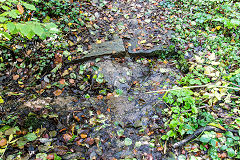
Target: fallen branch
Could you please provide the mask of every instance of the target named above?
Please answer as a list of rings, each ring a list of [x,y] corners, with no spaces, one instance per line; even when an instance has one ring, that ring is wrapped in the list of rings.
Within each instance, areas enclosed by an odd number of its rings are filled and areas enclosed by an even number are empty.
[[[234,130],[228,129],[224,130],[213,126],[205,126],[207,127],[203,127],[197,130],[191,135],[181,141],[174,144],[173,147],[173,148],[177,148],[182,146],[185,145],[185,144],[193,139],[194,139],[199,136],[199,135],[205,131],[214,131],[219,133],[223,133],[229,131],[234,133],[238,133],[238,130]]]
[[[236,90],[240,90],[240,88],[233,87],[223,86],[214,85],[211,83],[212,84],[200,85],[196,86],[182,87],[169,89],[163,90],[154,91],[146,92],[147,93],[151,93],[166,92],[176,90],[186,89],[197,88],[209,87],[210,88],[224,88]]]

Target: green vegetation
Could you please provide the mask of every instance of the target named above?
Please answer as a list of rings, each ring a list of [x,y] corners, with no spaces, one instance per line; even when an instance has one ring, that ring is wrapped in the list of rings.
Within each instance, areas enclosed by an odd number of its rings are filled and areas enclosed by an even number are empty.
[[[174,2],[175,9],[171,9],[172,13],[168,20],[173,25],[175,25],[177,34],[173,37],[177,45],[184,52],[185,56],[191,55],[195,56],[190,61],[189,73],[182,77],[179,83],[184,88],[177,88],[167,91],[163,99],[168,106],[164,111],[169,118],[164,124],[171,129],[161,139],[168,140],[171,136],[175,139],[180,137],[184,138],[187,135],[193,134],[199,128],[214,124],[217,128],[239,130],[239,118],[233,116],[229,125],[220,115],[223,114],[233,115],[239,113],[239,67],[240,63],[239,58],[239,28],[240,22],[239,15],[240,3],[235,1],[221,0],[203,1],[187,1],[183,0]],[[200,150],[208,150],[209,156],[213,159],[219,159],[224,158],[228,155],[230,157],[239,158],[240,152],[239,148],[240,146],[239,140],[240,132],[233,134],[232,132],[218,133],[212,131],[208,132],[206,131],[194,139],[201,142]],[[183,160],[185,156],[182,155],[178,157]],[[193,150],[190,152],[199,152]],[[220,112],[215,114],[209,113]]]

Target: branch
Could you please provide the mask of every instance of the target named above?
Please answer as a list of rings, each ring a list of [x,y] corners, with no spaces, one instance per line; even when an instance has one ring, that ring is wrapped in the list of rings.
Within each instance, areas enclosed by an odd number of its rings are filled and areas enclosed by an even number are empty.
[[[213,85],[211,82],[210,84],[202,85],[194,86],[182,87],[169,89],[163,90],[154,91],[146,92],[147,93],[151,93],[166,92],[176,90],[186,89],[197,88],[209,87],[210,89],[210,87],[213,88],[224,88],[236,90],[240,90],[240,88],[232,87],[225,86]]]
[[[197,130],[191,135],[181,141],[174,144],[173,147],[173,148],[177,148],[183,146],[188,142],[197,137],[202,133],[205,131],[214,131],[219,133],[223,133],[229,131],[234,133],[238,133],[238,130],[234,130],[226,129],[228,130],[223,130],[219,128],[217,128],[213,126],[205,126],[207,127],[203,127]]]

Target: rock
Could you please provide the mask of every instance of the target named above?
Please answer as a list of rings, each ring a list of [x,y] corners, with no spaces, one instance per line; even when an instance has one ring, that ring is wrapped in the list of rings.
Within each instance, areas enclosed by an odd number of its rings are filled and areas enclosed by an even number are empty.
[[[98,62],[97,65],[100,69],[98,71],[104,75],[104,79],[108,82],[108,85],[110,85],[117,89],[120,89],[124,91],[124,94],[128,90],[133,82],[134,81],[140,81],[143,77],[149,73],[149,68],[140,64],[131,62],[131,59],[126,59],[128,58],[124,59],[128,62],[127,64],[115,63],[110,60],[106,60],[102,62]]]
[[[137,128],[142,127],[142,121],[141,120],[137,120],[136,122],[135,120],[134,127]]]
[[[122,39],[118,37],[116,37],[111,41],[109,41],[103,42],[99,44],[92,44],[92,48],[87,55],[82,58],[90,58],[94,57],[94,58],[107,55],[117,56],[124,55],[126,51],[125,52],[125,48]]]
[[[83,153],[79,152],[75,152],[77,153],[67,154],[63,156],[62,155],[63,160],[68,160],[77,159],[81,159],[81,158],[83,155]]]
[[[174,52],[168,47],[173,43],[170,41],[172,34],[173,36],[174,31],[170,30],[166,33],[167,34],[161,35],[161,42],[158,42],[158,44],[151,45],[151,48],[149,45],[152,43],[144,44],[146,47],[144,48],[140,47],[144,45],[139,45],[139,40],[136,36],[127,41],[127,42],[131,44],[132,45],[128,47],[128,52],[130,56],[155,56],[159,53],[168,51],[170,52]],[[144,30],[134,30],[134,34],[138,35],[138,34],[142,32],[142,33],[149,34]],[[135,49],[138,48],[137,50]]]
[[[96,152],[93,151],[90,155],[90,160],[96,160],[97,156]]]

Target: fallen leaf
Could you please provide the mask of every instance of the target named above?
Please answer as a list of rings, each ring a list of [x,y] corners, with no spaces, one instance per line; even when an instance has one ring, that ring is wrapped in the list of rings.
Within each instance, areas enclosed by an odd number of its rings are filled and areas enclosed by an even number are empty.
[[[7,140],[4,138],[0,140],[0,147],[2,147],[6,145],[7,144]]]
[[[22,14],[24,13],[24,8],[19,4],[18,3],[17,8],[21,15]]]
[[[68,142],[72,137],[71,135],[66,133],[66,134],[63,135],[63,139],[66,141],[64,142]]]
[[[18,75],[13,75],[13,80],[17,80],[20,76]]]
[[[97,115],[100,115],[101,113],[101,111],[99,110],[97,110]]]
[[[69,79],[69,83],[74,84],[75,82],[75,80],[73,79]]]
[[[62,76],[68,75],[69,73],[69,71],[68,70],[64,70],[64,73],[63,71]]]
[[[55,58],[54,63],[57,64],[62,63],[62,54],[61,56],[58,52],[56,55],[55,53]]]
[[[216,133],[216,137],[218,138],[223,137],[222,133]]]
[[[157,147],[157,151],[162,151],[163,149],[163,147]]]
[[[86,138],[87,136],[88,135],[83,133],[80,135],[82,139]]]
[[[103,42],[101,40],[97,40],[96,43],[99,44]]]
[[[54,146],[54,152],[57,152],[55,153],[61,156],[65,155],[67,153],[68,149],[68,147],[64,146]]]
[[[49,160],[54,160],[54,154],[49,154],[46,158]]]
[[[60,79],[59,82],[61,84],[65,84],[65,79]]]
[[[103,99],[103,96],[102,95],[98,95],[97,98],[99,100]]]
[[[62,90],[59,89],[53,92],[55,96],[58,96],[62,94]]]
[[[25,53],[29,56],[31,54],[32,50],[29,50]]]
[[[113,95],[112,93],[108,93],[106,97],[108,99],[109,99],[114,96]]]
[[[146,43],[146,40],[143,40],[139,42],[142,44]]]
[[[23,62],[23,59],[19,58],[15,59],[19,62]]]
[[[84,141],[88,144],[91,145],[94,143],[94,139],[92,138],[88,138]]]

